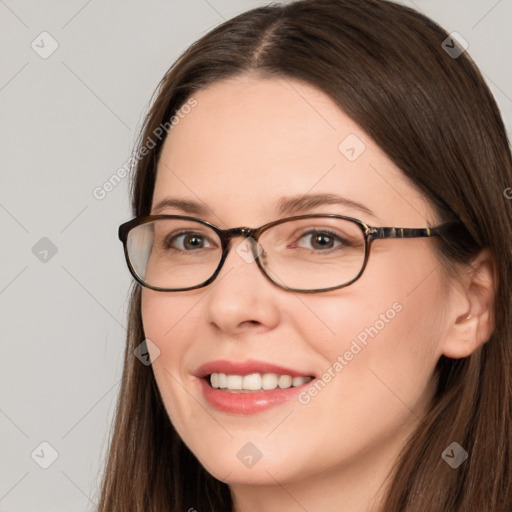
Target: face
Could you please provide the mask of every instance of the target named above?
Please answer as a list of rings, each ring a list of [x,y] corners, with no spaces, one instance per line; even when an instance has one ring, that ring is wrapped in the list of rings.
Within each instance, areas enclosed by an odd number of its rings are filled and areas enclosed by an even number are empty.
[[[153,362],[154,374],[169,416],[180,436],[210,473],[232,485],[286,483],[325,474],[383,468],[393,458],[426,409],[434,391],[433,370],[440,356],[444,332],[442,313],[450,298],[430,238],[375,240],[364,274],[350,286],[327,292],[308,294],[286,291],[271,283],[254,262],[247,262],[235,249],[244,238],[233,239],[232,248],[217,279],[205,288],[179,292],[160,292],[142,288],[142,315],[145,334],[161,351]],[[208,210],[199,215],[170,206],[157,213],[193,215],[223,228],[246,226],[255,228],[278,218],[273,210],[280,199],[315,194],[335,194],[362,205],[320,204],[292,214],[317,213],[345,215],[361,219],[369,225],[422,228],[435,221],[430,205],[364,131],[319,90],[296,81],[245,76],[217,83],[194,94],[197,104],[168,134],[158,167],[152,206],[169,197],[198,203]],[[310,381],[291,388],[257,391],[212,390],[203,374],[220,373],[239,375],[275,373],[285,388],[291,379],[280,375],[312,377]],[[234,384],[239,377],[225,379]]]

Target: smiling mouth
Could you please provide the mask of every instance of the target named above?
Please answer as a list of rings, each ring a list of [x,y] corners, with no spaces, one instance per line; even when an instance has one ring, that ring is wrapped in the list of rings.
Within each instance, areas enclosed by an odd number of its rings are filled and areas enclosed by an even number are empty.
[[[205,376],[206,381],[212,388],[234,393],[240,393],[266,391],[271,391],[277,389],[287,389],[302,386],[314,378],[310,376],[293,376],[284,374],[268,373],[255,373],[243,375],[220,373],[215,372]]]

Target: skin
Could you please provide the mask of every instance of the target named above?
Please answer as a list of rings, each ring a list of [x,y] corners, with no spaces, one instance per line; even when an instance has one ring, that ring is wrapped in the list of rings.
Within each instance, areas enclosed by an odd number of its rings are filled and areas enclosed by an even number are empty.
[[[373,244],[368,265],[362,277],[347,288],[316,294],[298,294],[282,290],[266,279],[254,263],[247,263],[232,249],[217,280],[205,288],[168,294],[143,288],[142,312],[145,335],[161,350],[152,367],[169,416],[183,440],[211,474],[229,484],[239,512],[274,510],[287,511],[319,510],[376,511],[386,487],[385,479],[403,444],[427,409],[435,389],[434,368],[440,356],[466,357],[487,340],[491,332],[492,266],[484,251],[475,262],[476,272],[465,272],[457,282],[447,278],[429,239],[404,240],[377,240]],[[193,94],[199,104],[168,133],[158,167],[153,205],[168,195],[203,202],[211,212],[202,218],[222,227],[258,226],[276,219],[272,209],[280,197],[332,191],[363,204],[374,212],[375,216],[347,206],[325,205],[303,213],[334,213],[356,217],[374,226],[423,227],[437,224],[432,207],[369,136],[322,92],[309,85],[289,79],[266,79],[246,75],[214,84]],[[256,415],[235,415],[214,410],[205,400],[193,372],[202,364],[215,359],[256,359],[290,367],[321,377],[365,327],[371,326],[397,301],[403,309],[305,406],[295,400]],[[364,152],[352,163],[337,148],[348,134],[356,134],[366,145]],[[249,441],[261,451],[263,457],[250,469],[240,462],[236,453]],[[165,213],[185,214],[169,208]],[[233,248],[242,242],[235,238]]]

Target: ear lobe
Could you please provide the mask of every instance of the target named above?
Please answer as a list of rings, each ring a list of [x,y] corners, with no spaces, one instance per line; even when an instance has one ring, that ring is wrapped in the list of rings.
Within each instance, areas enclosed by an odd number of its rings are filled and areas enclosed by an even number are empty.
[[[476,334],[478,331],[478,318],[470,314],[465,316],[459,317],[451,328],[446,339],[444,344],[443,355],[450,358],[457,359],[467,357],[478,348],[477,338]]]
[[[470,355],[488,341],[494,329],[493,311],[495,288],[497,280],[492,258],[489,252],[486,248],[474,259],[469,271],[463,274],[460,284],[462,289],[453,298],[453,306],[452,310],[455,318],[449,328],[443,344],[443,356],[456,359],[466,357]]]

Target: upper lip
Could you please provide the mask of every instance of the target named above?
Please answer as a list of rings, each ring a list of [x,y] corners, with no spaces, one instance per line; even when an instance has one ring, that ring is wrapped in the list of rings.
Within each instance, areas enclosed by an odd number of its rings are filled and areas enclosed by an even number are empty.
[[[223,360],[214,360],[206,363],[200,366],[195,373],[196,376],[202,378],[212,373],[222,373],[236,375],[248,375],[254,373],[273,373],[282,375],[299,376],[313,376],[311,372],[301,371],[278,365],[266,362],[254,360],[237,361]]]

